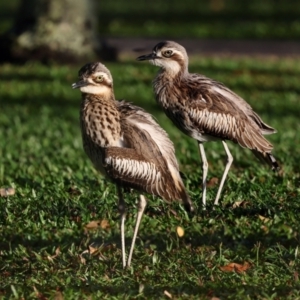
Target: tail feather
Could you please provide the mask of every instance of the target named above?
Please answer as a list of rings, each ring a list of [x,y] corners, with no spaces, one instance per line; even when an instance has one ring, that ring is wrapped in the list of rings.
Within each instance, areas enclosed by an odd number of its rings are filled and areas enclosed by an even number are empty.
[[[181,177],[180,172],[177,167],[172,164],[168,163],[167,165],[168,169],[166,176],[165,174],[166,177],[170,176],[168,181],[170,182],[170,186],[169,190],[170,196],[173,200],[181,200],[187,212],[192,212],[195,210],[192,202],[187,192]]]
[[[182,188],[180,192],[179,190],[180,196],[181,198],[185,209],[187,212],[192,213],[196,210],[195,209],[191,200],[182,182],[181,181]]]
[[[267,135],[272,134],[277,132],[276,129],[275,129],[269,125],[263,122],[261,118],[253,111],[251,117],[260,128],[261,132],[263,135]]]
[[[187,192],[183,182],[180,177],[174,178],[172,175],[172,180],[169,181],[173,183],[168,186],[165,186],[165,189],[163,197],[171,201],[174,200],[178,200],[183,203],[184,207],[187,212],[191,213],[195,211],[195,209],[191,200]]]
[[[280,168],[274,156],[270,153],[265,153],[259,152],[256,150],[251,150],[254,155],[261,161],[266,163],[271,167],[273,171],[277,171]]]

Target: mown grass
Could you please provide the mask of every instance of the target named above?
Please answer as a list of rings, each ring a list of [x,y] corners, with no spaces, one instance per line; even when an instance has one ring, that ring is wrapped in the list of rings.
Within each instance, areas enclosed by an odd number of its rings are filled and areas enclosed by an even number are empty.
[[[210,299],[215,296],[224,299],[300,299],[299,268],[299,219],[300,179],[299,164],[300,156],[299,89],[300,59],[200,58],[195,56],[191,61],[191,71],[198,71],[223,82],[245,98],[266,121],[277,129],[278,133],[268,137],[275,146],[274,153],[281,165],[280,174],[274,174],[254,158],[250,152],[230,143],[235,160],[222,195],[222,205],[213,210],[211,205],[218,189],[213,183],[208,192],[208,209],[204,212],[201,207],[201,166],[195,141],[181,134],[164,115],[154,101],[151,82],[157,70],[151,65],[129,61],[107,64],[114,76],[116,96],[133,102],[153,113],[175,143],[177,154],[189,193],[197,208],[196,216],[189,218],[179,204],[167,204],[157,198],[151,197],[141,226],[131,269],[122,270],[119,224],[115,187],[96,173],[82,150],[78,119],[80,93],[71,89],[71,85],[76,79],[79,66],[44,66],[36,64],[21,66],[1,65],[0,100],[1,107],[0,122],[0,187],[15,187],[16,195],[8,197],[0,197],[0,299],[9,299],[136,299],[167,298],[163,291],[170,293],[174,299]],[[205,145],[209,162],[209,179],[221,176],[226,158],[221,143],[209,143]],[[135,205],[137,193],[127,194],[128,210],[126,238],[129,247],[136,213]],[[247,262],[251,267],[244,272],[226,272],[220,268],[234,262],[243,265]],[[86,232],[85,225],[94,220],[108,220],[109,227]],[[176,233],[177,225],[185,229],[185,235],[180,239]],[[242,201],[242,205],[234,209],[234,203]]]
[[[106,1],[99,6],[99,19],[100,31],[102,35],[149,37],[188,38],[222,38],[245,39],[298,39],[300,35],[300,27],[299,16],[300,6],[298,1],[292,0],[288,1],[280,0],[266,0],[262,1],[256,0],[248,1],[226,0],[206,0],[198,1],[192,0],[167,2],[158,0],[148,1],[133,0],[129,2],[125,0],[117,0],[113,2]]]
[[[209,0],[163,1],[159,0],[147,1],[135,0],[129,1],[121,0],[99,2],[95,1],[95,9],[98,13],[99,31],[100,36],[131,37],[193,38],[258,39],[293,39],[298,40],[300,36],[300,23],[299,19],[300,7],[299,1],[295,0],[253,0],[249,1],[227,0]],[[0,2],[0,34],[11,29],[21,0],[12,0]],[[32,7],[32,12],[36,7]]]

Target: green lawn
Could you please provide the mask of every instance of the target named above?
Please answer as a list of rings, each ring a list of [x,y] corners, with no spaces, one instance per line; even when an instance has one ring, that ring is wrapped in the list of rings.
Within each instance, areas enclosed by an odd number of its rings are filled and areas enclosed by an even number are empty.
[[[167,292],[175,299],[211,299],[217,297],[224,299],[300,299],[299,261],[300,229],[299,221],[300,197],[300,100],[299,93],[300,59],[285,59],[201,58],[193,57],[191,61],[190,71],[199,72],[223,82],[246,99],[265,121],[277,129],[278,133],[267,138],[275,145],[274,154],[283,169],[277,175],[262,164],[248,151],[230,143],[235,160],[222,194],[221,206],[213,210],[212,204],[218,188],[212,184],[208,191],[208,209],[204,212],[201,207],[201,165],[195,141],[181,134],[164,115],[154,101],[151,82],[157,70],[148,64],[129,61],[107,64],[115,78],[115,92],[118,99],[124,98],[141,106],[154,114],[175,143],[177,154],[189,193],[197,209],[196,215],[190,220],[181,206],[175,203],[170,205],[157,198],[151,197],[140,229],[131,269],[123,271],[121,259],[119,221],[115,187],[95,172],[82,149],[78,120],[80,93],[70,87],[77,78],[77,71],[81,67],[28,65],[22,66],[5,65],[0,67],[0,187],[13,187],[17,191],[14,196],[0,198],[0,299],[64,299],[94,299],[168,299]],[[209,179],[221,176],[226,160],[221,143],[207,143],[205,146],[209,162]],[[135,202],[138,194],[132,193],[126,197],[128,203],[127,232],[127,246],[130,242],[136,213]],[[110,227],[87,231],[84,226],[93,220],[108,220]],[[233,262],[245,266],[245,272],[227,271]],[[177,225],[184,229],[185,235],[179,239],[176,232]],[[233,205],[243,200],[241,207]]]
[[[300,34],[300,2],[296,0],[248,0],[244,1],[234,0],[187,0],[183,1],[177,0],[170,1],[154,0],[150,1],[136,0],[116,0],[112,1],[95,1],[95,10],[98,14],[99,32],[100,36],[131,37],[138,37],[185,38],[262,39],[299,40]],[[16,16],[21,0],[0,1],[0,34],[10,29]],[[35,6],[30,10],[35,11]]]

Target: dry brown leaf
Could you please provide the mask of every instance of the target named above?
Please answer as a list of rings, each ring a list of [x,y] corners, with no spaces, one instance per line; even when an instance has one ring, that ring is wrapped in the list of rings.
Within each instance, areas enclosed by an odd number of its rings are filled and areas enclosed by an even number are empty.
[[[177,230],[177,234],[179,237],[183,237],[184,235],[184,229],[182,227],[178,226],[177,225],[176,232]]]
[[[9,188],[1,188],[0,191],[0,196],[4,197],[11,196],[15,194],[15,189],[11,187],[7,187]]]
[[[231,207],[235,208],[242,207],[244,208],[250,203],[247,201],[242,200],[244,201],[238,201],[234,202],[233,206]]]
[[[267,226],[263,225],[262,224],[261,229],[266,233],[268,233],[269,232],[269,228]]]
[[[110,227],[109,222],[108,220],[104,219],[103,219],[100,224],[100,226],[102,229],[106,229]]]
[[[60,247],[57,247],[55,251],[55,254],[51,256],[52,259],[55,258],[60,255],[61,251],[60,252]]]
[[[52,263],[53,263],[53,258],[51,256],[47,255],[47,259]]]
[[[60,248],[61,247],[57,247],[55,251],[55,257],[56,257],[61,253]]]
[[[84,255],[90,252],[88,251],[90,250],[86,250],[84,251],[79,255],[81,263],[84,265],[86,264],[86,259],[82,256]]]
[[[90,246],[89,247],[89,253],[92,255],[98,252],[98,248],[97,248]]]
[[[56,291],[54,298],[54,300],[64,300],[63,294],[59,291]]]
[[[235,272],[240,273],[244,272],[252,266],[247,262],[244,263],[244,264],[230,263],[227,265],[219,267],[221,271],[228,272]]]
[[[240,207],[243,202],[244,201],[238,201],[234,202],[234,203],[232,207],[235,208]]]
[[[212,177],[209,181],[208,179],[206,186],[209,188],[214,187],[218,184],[219,180],[217,177]]]
[[[35,286],[33,286],[34,293],[36,294],[36,298],[42,300],[47,300],[48,298],[43,294],[39,292]]]
[[[172,299],[172,295],[167,291],[165,289],[164,294],[164,295],[168,297],[170,299]]]
[[[259,219],[264,223],[266,223],[270,221],[270,219],[260,215],[258,215]]]
[[[110,225],[109,224],[108,220],[104,219],[102,220],[96,220],[92,221],[85,225],[85,229],[88,230],[94,230],[100,227],[100,228],[105,229],[109,228]]]
[[[80,261],[84,266],[86,263],[86,259],[84,257],[80,256]]]

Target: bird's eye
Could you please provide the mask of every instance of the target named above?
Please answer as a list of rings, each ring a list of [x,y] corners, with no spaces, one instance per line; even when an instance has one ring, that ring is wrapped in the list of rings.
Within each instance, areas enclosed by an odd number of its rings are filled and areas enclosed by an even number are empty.
[[[173,51],[171,50],[167,50],[162,53],[163,55],[163,56],[167,57],[171,57],[173,55]]]
[[[98,75],[100,76],[95,77],[95,81],[98,82],[102,82],[104,78],[103,75]]]

